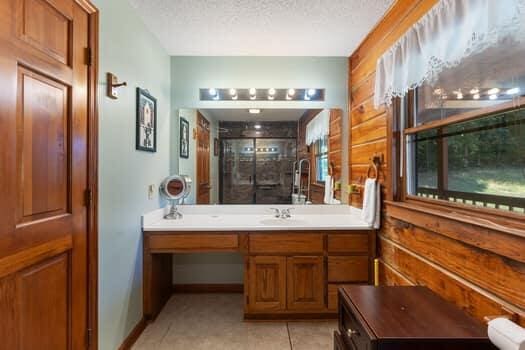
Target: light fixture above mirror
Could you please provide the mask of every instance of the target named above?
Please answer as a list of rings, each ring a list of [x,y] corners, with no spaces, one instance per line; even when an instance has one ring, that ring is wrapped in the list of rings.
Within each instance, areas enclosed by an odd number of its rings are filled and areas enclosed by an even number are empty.
[[[317,88],[233,88],[215,88],[203,88],[199,89],[200,99],[202,101],[299,101],[297,102],[303,101],[316,102],[325,100],[325,89]]]

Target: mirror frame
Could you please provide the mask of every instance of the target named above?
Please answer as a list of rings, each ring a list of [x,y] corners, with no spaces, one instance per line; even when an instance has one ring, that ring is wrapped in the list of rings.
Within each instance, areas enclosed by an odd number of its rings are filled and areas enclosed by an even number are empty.
[[[190,177],[186,175],[172,175],[165,178],[162,182],[160,186],[160,192],[165,199],[172,201],[178,201],[183,200],[189,196],[191,191],[191,187],[192,181]],[[183,187],[181,192],[176,195],[172,195],[168,190],[168,186],[170,182],[175,180],[176,182],[177,180],[181,182]]]

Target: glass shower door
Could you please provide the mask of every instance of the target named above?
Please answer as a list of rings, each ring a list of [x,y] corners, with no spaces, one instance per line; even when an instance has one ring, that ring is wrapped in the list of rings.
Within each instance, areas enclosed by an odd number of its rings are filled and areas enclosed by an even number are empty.
[[[221,142],[222,159],[221,166],[221,178],[222,184],[221,189],[221,204],[253,204],[255,200],[254,184],[255,184],[254,166],[255,160],[255,143],[254,139],[223,139]]]
[[[260,204],[291,204],[292,180],[292,171],[293,163],[296,159],[296,139],[256,139],[255,144],[255,172],[256,176],[255,185],[255,203]]]

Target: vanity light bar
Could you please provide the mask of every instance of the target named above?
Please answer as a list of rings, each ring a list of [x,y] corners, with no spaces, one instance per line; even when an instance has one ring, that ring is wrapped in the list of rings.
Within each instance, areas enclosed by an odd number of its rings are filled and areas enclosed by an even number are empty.
[[[203,88],[199,89],[200,100],[203,101],[299,101],[313,101],[313,102],[325,100],[325,89],[317,88],[233,88],[215,88]]]

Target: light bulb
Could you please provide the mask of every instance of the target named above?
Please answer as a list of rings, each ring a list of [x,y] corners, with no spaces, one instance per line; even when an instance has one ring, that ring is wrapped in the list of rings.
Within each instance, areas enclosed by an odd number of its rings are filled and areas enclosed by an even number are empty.
[[[269,90],[268,88],[268,93],[270,96],[274,96],[276,92],[275,88],[270,88]]]
[[[512,88],[506,91],[508,92],[505,92],[509,95],[514,95],[519,93],[520,92],[520,88],[518,87],[514,87],[516,88]]]
[[[249,90],[249,94],[253,96],[256,95],[256,89],[254,88],[250,88]]]
[[[290,96],[294,96],[295,94],[295,89],[291,88],[289,89],[288,90],[288,95]]]
[[[217,90],[214,88],[210,88],[209,91],[208,90],[210,96],[216,96],[217,94]]]
[[[235,96],[237,93],[236,89],[232,88],[229,90],[229,92],[231,96]]]
[[[493,88],[487,91],[488,96],[489,95],[494,95],[499,93],[500,91],[500,89],[498,88]]]
[[[491,94],[490,96],[489,94],[489,99],[492,100],[496,100],[498,97],[498,95],[496,94]]]
[[[307,93],[309,97],[313,97],[316,93],[316,89],[315,89],[309,88],[311,89],[308,89]]]
[[[474,95],[479,93],[479,89],[478,88],[474,88],[470,90],[470,94]]]
[[[473,99],[477,100],[481,98],[480,97],[479,93],[475,93],[473,96]]]

